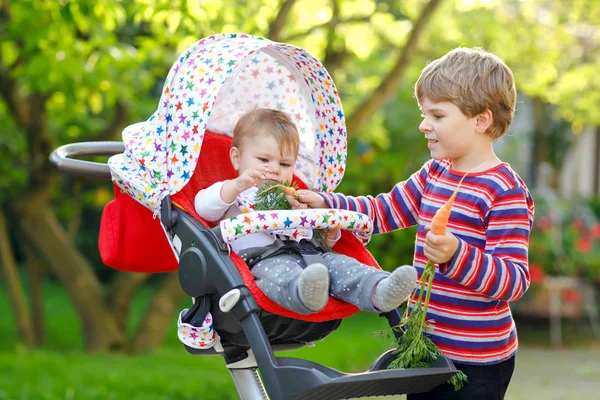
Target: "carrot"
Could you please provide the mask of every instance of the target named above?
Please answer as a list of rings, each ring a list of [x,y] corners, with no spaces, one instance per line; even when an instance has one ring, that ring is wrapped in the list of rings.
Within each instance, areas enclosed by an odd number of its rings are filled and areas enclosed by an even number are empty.
[[[451,211],[453,205],[458,192],[458,190],[464,179],[468,173],[466,173],[459,182],[455,190],[451,196],[441,208],[437,210],[431,222],[431,232],[437,235],[441,235],[445,234]]]
[[[286,194],[295,197],[296,195],[296,189],[290,186],[279,185]]]
[[[395,352],[398,356],[389,366],[393,368],[422,368],[426,366],[428,361],[434,360],[442,354],[438,347],[427,337],[422,332],[434,329],[426,319],[427,312],[431,294],[432,284],[435,274],[434,261],[428,260],[420,279],[419,295],[411,309],[411,304],[417,292],[415,292],[407,305],[400,328],[402,334],[397,340],[398,346]],[[431,232],[440,235],[445,234],[453,205],[462,182],[468,173],[466,173],[458,184],[454,192],[442,207],[437,210],[431,222]],[[449,381],[457,391],[466,382],[467,377],[460,369]],[[408,316],[409,308],[412,312]],[[424,293],[425,298],[422,304]]]

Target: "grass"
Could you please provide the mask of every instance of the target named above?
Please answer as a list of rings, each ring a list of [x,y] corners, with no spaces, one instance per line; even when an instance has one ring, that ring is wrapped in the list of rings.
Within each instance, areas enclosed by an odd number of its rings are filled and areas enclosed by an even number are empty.
[[[190,356],[176,338],[174,315],[172,334],[167,337],[160,349],[148,354],[136,355],[106,354],[90,354],[83,351],[81,331],[75,312],[65,292],[57,285],[47,284],[44,289],[47,340],[44,348],[32,350],[25,348],[18,338],[10,305],[5,291],[0,285],[0,309],[5,310],[0,316],[0,400],[111,399],[143,400],[192,399],[232,399],[239,398],[222,357]],[[364,371],[383,352],[391,347],[390,341],[376,336],[374,332],[388,328],[387,322],[375,314],[361,312],[343,322],[338,330],[312,348],[304,348],[278,355],[308,359],[347,372]],[[136,300],[132,320],[139,319],[144,306],[150,297],[150,290],[144,290]]]
[[[0,282],[0,354],[0,400],[53,400],[76,399],[140,400],[237,399],[238,395],[222,358],[217,356],[207,357],[189,355],[178,341],[175,332],[175,314],[172,321],[173,329],[160,348],[150,354],[134,355],[84,353],[80,324],[65,291],[55,284],[47,284],[44,288],[47,342],[43,348],[32,350],[24,347],[18,337],[8,297]],[[597,360],[598,348],[593,342],[589,329],[578,330],[574,321],[563,321],[564,349],[556,351],[549,349],[548,320],[534,320],[520,317],[517,321],[521,346],[514,378],[506,399],[593,398],[599,392]],[[390,341],[376,336],[374,332],[387,329],[387,321],[372,313],[360,313],[343,321],[339,329],[312,348],[308,347],[278,355],[308,359],[347,372],[364,371],[384,351],[391,347]],[[151,291],[147,289],[141,291],[134,304],[132,316],[133,325],[140,319],[144,308],[151,297]]]

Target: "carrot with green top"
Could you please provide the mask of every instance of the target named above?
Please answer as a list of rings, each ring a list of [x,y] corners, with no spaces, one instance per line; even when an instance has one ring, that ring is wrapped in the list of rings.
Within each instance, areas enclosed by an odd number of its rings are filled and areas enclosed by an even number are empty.
[[[407,304],[400,326],[394,327],[403,334],[397,338],[398,347],[393,351],[398,357],[390,364],[389,368],[426,368],[433,361],[443,354],[439,349],[424,332],[434,330],[432,323],[426,320],[426,316],[431,293],[432,284],[435,274],[435,263],[429,259],[420,278],[419,293],[418,297],[411,308],[416,292],[416,288]],[[460,186],[467,174],[465,174],[452,195],[441,208],[437,210],[431,222],[430,231],[437,235],[445,235],[452,208]],[[458,391],[468,379],[462,371],[458,371],[449,381],[454,387]]]

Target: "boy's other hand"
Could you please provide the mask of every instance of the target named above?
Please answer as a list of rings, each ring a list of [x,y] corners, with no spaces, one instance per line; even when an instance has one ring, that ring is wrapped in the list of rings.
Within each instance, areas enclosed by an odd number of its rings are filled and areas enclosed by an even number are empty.
[[[316,193],[309,190],[301,189],[296,191],[297,198],[288,195],[287,198],[293,209],[320,208],[326,208],[327,206],[326,202],[321,196]]]
[[[448,232],[442,235],[436,235],[430,231],[430,226],[426,226],[425,228],[427,232],[424,247],[424,253],[427,259],[439,264],[442,264],[452,260],[458,248],[459,243],[457,238],[452,234]]]

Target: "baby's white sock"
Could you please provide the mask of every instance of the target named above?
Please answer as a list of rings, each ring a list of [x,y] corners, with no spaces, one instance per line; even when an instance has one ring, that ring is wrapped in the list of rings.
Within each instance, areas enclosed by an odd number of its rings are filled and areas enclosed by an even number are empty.
[[[327,302],[329,295],[329,273],[327,267],[319,263],[308,265],[301,273],[298,282],[298,293],[301,301],[307,308],[313,312],[317,312],[324,308]]]
[[[417,277],[417,271],[413,266],[409,265],[399,267],[395,270],[387,277],[380,281],[375,287],[373,295],[373,303],[376,308],[383,312],[387,312],[397,308],[400,304],[406,300],[412,291],[415,285]]]

